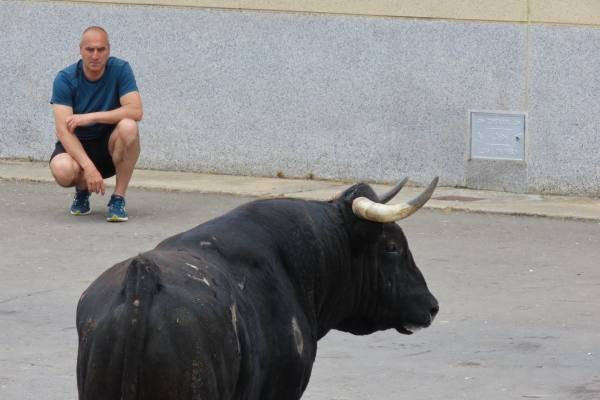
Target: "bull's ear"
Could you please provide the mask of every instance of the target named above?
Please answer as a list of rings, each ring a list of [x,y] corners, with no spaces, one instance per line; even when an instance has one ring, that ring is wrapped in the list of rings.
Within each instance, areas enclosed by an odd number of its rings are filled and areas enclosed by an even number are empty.
[[[362,197],[367,197],[379,203],[386,204],[405,186],[409,179],[410,178],[406,177],[392,188],[386,192],[378,196],[375,193],[368,184],[362,183],[357,184],[345,190],[338,192],[331,197],[330,202],[337,201],[341,199],[350,199],[352,202],[355,198]]]
[[[353,204],[357,198],[368,198],[375,202],[379,202],[379,197],[371,187],[365,183],[361,185],[357,185],[356,190],[348,195],[345,199],[345,207],[352,215],[348,217],[351,222],[351,229],[350,233],[353,240],[363,244],[367,244],[372,242],[378,238],[381,234],[383,229],[383,224],[379,223],[379,222],[366,220],[356,215],[353,210]]]
[[[378,233],[380,233],[382,228],[382,224],[364,220],[356,216],[352,209],[352,205],[355,199],[361,197],[365,197],[377,201],[379,200],[377,195],[373,189],[366,183],[359,183],[350,187],[339,194],[336,199],[330,200],[338,204],[344,216],[346,222],[346,226],[350,227],[349,232],[353,240],[358,241],[362,243],[367,242],[377,237]]]
[[[374,191],[368,184],[364,183],[358,183],[335,195],[332,201],[342,202],[350,205],[350,209],[352,204],[355,199],[361,197],[365,197],[373,200],[374,201],[380,201],[377,195]]]

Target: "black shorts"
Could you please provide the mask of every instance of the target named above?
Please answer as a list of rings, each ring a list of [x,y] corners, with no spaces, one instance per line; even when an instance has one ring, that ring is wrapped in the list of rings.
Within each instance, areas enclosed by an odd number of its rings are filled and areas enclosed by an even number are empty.
[[[80,141],[87,154],[100,173],[103,178],[108,178],[114,176],[116,172],[112,158],[109,152],[108,143],[110,135],[105,135],[105,136],[97,139],[87,140],[82,140]],[[56,155],[66,152],[61,142],[57,141],[55,148],[50,158],[50,162]]]

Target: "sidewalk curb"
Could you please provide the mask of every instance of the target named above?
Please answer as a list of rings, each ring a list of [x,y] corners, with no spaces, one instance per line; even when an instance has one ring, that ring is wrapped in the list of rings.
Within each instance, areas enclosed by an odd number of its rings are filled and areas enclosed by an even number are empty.
[[[129,187],[150,190],[192,192],[249,197],[272,198],[284,197],[311,200],[328,200],[352,184],[345,182],[280,178],[237,176],[187,172],[136,169]],[[432,198],[424,207],[445,212],[464,212],[542,217],[600,222],[600,199],[581,197],[528,194],[523,194],[445,187],[437,187]],[[46,162],[0,159],[0,179],[6,180],[50,183],[54,181]],[[406,186],[391,203],[399,203],[420,194],[422,187]],[[378,193],[386,191],[391,185],[371,184]],[[114,177],[106,180],[107,186],[114,187]]]

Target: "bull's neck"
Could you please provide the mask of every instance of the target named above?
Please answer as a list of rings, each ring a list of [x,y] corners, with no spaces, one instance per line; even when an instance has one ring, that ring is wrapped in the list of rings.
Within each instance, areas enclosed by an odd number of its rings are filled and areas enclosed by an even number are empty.
[[[300,207],[293,215],[293,220],[286,224],[286,233],[277,235],[276,239],[286,269],[298,293],[303,307],[313,327],[316,338],[320,338],[337,325],[339,321],[351,313],[355,306],[352,301],[355,297],[350,292],[354,292],[354,281],[351,269],[350,242],[347,227],[340,212],[334,205],[325,203],[310,203],[300,202]]]

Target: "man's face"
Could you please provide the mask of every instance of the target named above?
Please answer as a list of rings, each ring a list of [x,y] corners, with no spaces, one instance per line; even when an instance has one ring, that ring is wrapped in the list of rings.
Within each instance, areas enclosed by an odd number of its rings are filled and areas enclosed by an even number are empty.
[[[80,52],[85,69],[93,73],[99,73],[104,70],[110,54],[110,48],[107,37],[102,31],[91,30],[86,32],[82,38],[80,48]]]

